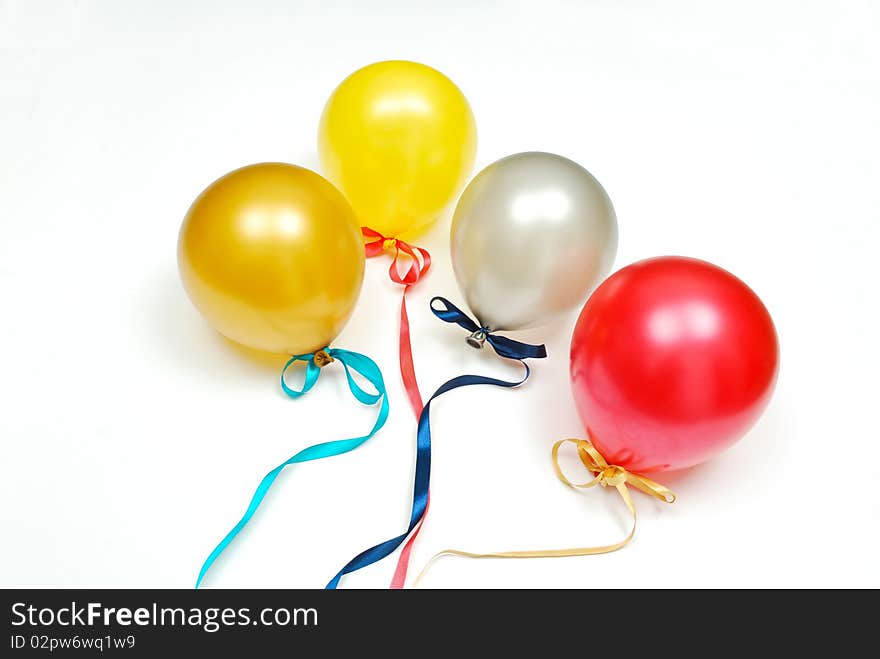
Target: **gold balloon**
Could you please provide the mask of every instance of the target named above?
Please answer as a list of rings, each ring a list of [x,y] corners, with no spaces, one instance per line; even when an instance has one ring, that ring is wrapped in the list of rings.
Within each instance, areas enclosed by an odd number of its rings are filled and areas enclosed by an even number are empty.
[[[362,285],[365,258],[362,238],[353,210],[339,191],[323,177],[307,169],[283,163],[263,163],[240,168],[215,181],[194,201],[183,222],[178,242],[178,263],[183,284],[193,304],[216,330],[232,340],[257,350],[297,355],[312,352],[329,344],[340,332],[352,312]]]
[[[461,190],[473,167],[476,150],[476,126],[470,106],[459,88],[442,73],[422,64],[406,61],[387,61],[372,64],[353,73],[338,86],[327,102],[320,123],[318,142],[323,171],[344,192],[362,223],[390,237],[411,236],[428,227]]]

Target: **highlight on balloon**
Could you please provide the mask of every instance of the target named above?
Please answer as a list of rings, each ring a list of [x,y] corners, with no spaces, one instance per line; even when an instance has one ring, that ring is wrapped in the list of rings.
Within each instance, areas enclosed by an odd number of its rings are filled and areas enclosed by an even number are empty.
[[[339,362],[352,395],[359,403],[378,408],[375,423],[369,432],[357,437],[316,443],[293,454],[263,476],[241,517],[208,554],[195,580],[198,588],[210,569],[257,512],[272,485],[287,466],[348,453],[373,437],[386,422],[390,407],[380,367],[366,355],[332,346],[353,311],[362,287],[365,261],[360,230],[351,207],[341,193],[323,177],[307,169],[286,163],[262,163],[242,167],[217,179],[196,198],[183,220],[178,243],[179,272],[188,296],[209,324],[226,337],[252,349],[289,356],[280,376],[281,390],[294,400],[312,390],[323,370]],[[306,365],[301,387],[291,386],[286,378],[287,371],[299,363]],[[374,390],[366,390],[352,377],[357,372]]]
[[[229,511],[231,527],[206,544],[206,557],[196,577],[196,586],[222,584],[224,553],[259,511],[269,490],[287,468],[353,451],[379,433],[391,413],[385,381],[377,363],[365,354],[335,345],[346,323],[358,323],[357,307],[368,259],[388,256],[389,291],[400,291],[400,305],[383,316],[388,331],[372,335],[367,350],[377,350],[386,336],[396,336],[399,375],[412,413],[413,472],[382,475],[397,480],[410,514],[387,540],[388,529],[377,529],[375,545],[349,548],[352,556],[326,583],[326,588],[339,588],[345,576],[398,553],[389,588],[416,584],[440,556],[518,559],[586,556],[618,551],[631,543],[636,534],[638,496],[645,495],[671,505],[676,495],[661,482],[665,473],[698,465],[730,447],[747,433],[771,400],[779,367],[779,343],[771,315],[755,292],[732,273],[706,261],[682,256],[657,256],[614,269],[618,246],[618,219],[610,194],[589,169],[588,155],[528,151],[500,157],[473,174],[477,153],[477,124],[469,102],[453,78],[423,63],[398,60],[371,63],[329,84],[318,125],[290,133],[290,144],[315,143],[321,174],[290,163],[268,162],[243,166],[218,178],[197,196],[183,219],[178,241],[179,272],[185,292],[208,324],[228,339],[259,351],[279,354],[280,390],[294,401],[303,397],[325,377],[344,378],[355,403],[376,409],[373,427],[352,438],[336,439],[311,434],[293,438],[298,447],[263,474],[241,474],[257,486],[243,510]],[[539,372],[548,352],[544,344],[522,341],[517,332],[568,325],[580,309],[569,343],[570,387],[582,425],[579,437],[545,437],[550,468],[565,486],[578,489],[614,488],[632,518],[628,533],[608,544],[597,544],[586,529],[584,546],[558,549],[511,549],[480,553],[452,548],[436,553],[412,580],[408,568],[431,502],[432,402],[450,391],[480,385],[502,388],[528,406],[528,387],[559,387]],[[458,373],[426,396],[419,387],[407,296],[416,285],[422,292],[436,259],[450,263],[458,291],[431,291],[430,304],[417,310],[443,321],[423,341],[447,331],[461,332],[461,350],[481,349],[513,366],[518,375],[507,380],[479,373]],[[451,224],[431,253],[417,241],[450,210]],[[559,455],[570,450],[584,469],[580,478],[565,473]],[[635,228],[650,218],[628,217],[620,220]],[[291,408],[291,416],[308,414],[302,401]],[[501,410],[485,410],[503,424]],[[450,350],[453,364],[461,354]]]

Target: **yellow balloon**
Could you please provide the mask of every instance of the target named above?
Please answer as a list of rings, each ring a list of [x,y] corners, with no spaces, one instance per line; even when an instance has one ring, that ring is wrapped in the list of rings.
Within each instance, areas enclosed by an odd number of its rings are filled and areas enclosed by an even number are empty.
[[[183,222],[178,243],[178,265],[185,289],[196,307],[214,328],[227,337],[250,348],[277,353],[301,354],[315,351],[329,344],[339,333],[352,312],[363,282],[364,248],[355,214],[341,193],[323,177],[307,169],[283,163],[263,163],[240,168],[215,181],[194,201]]]
[[[423,64],[405,61],[388,61],[372,64],[353,73],[338,86],[327,102],[320,123],[318,145],[323,172],[345,192],[361,223],[392,238],[404,233],[408,238],[427,228],[461,190],[473,167],[476,150],[476,126],[470,106],[459,88],[443,74]]]

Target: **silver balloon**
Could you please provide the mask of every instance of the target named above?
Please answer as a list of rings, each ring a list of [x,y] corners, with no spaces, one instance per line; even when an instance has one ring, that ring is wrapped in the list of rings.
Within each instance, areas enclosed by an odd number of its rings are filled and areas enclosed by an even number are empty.
[[[617,250],[617,221],[610,199],[598,181],[585,169],[571,160],[550,153],[528,152],[508,156],[486,167],[468,185],[457,204],[451,228],[451,255],[456,278],[469,306],[481,324],[493,331],[522,329],[546,323],[561,314],[581,306],[593,288],[601,281],[611,268]]]

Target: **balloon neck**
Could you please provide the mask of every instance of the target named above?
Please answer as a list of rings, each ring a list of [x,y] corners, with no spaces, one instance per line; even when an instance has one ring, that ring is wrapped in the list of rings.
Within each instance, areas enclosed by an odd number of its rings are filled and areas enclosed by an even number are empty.
[[[332,362],[335,361],[333,357],[329,355],[326,351],[322,349],[314,353],[313,359],[314,363],[318,368],[322,368]]]
[[[482,349],[489,335],[489,330],[485,328],[480,328],[469,335],[466,339],[467,344],[473,348],[478,349]]]

